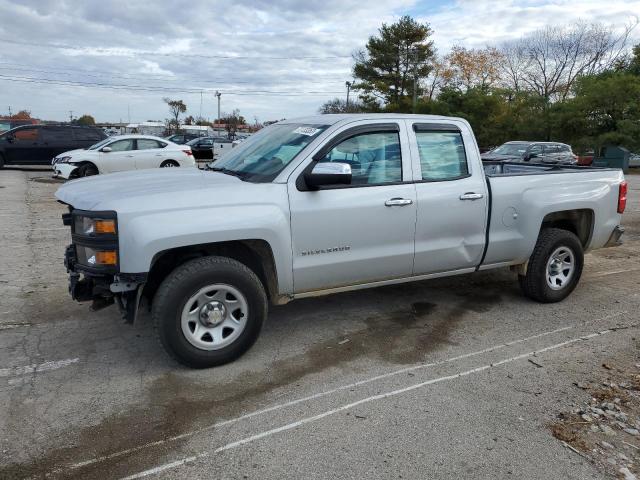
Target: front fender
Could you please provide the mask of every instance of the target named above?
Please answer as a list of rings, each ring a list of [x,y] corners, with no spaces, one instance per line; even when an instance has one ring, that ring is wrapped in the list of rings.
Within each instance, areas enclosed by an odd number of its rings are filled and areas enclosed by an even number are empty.
[[[120,268],[123,273],[141,273],[149,271],[154,257],[161,252],[180,247],[238,240],[265,240],[272,249],[277,272],[280,294],[290,293],[293,289],[289,216],[281,207],[271,204],[254,204],[240,206],[208,207],[147,213],[140,215],[125,215],[118,218],[119,230]]]

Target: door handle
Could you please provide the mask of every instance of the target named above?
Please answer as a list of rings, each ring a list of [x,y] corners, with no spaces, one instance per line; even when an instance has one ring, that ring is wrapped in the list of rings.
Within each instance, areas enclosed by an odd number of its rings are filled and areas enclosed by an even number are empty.
[[[468,192],[459,197],[460,200],[477,200],[483,198],[484,195],[480,193]]]
[[[412,204],[414,202],[410,199],[396,198],[391,198],[385,202],[385,206],[404,206]]]

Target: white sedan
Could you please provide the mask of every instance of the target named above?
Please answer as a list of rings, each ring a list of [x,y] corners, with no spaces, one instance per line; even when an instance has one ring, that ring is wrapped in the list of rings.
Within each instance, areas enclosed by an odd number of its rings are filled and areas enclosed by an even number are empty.
[[[54,171],[54,177],[67,179],[121,171],[139,169],[174,167],[195,167],[196,163],[190,147],[186,145],[179,145],[158,137],[143,135],[122,135],[110,137],[86,149],[77,149],[60,154],[52,160],[52,167]]]

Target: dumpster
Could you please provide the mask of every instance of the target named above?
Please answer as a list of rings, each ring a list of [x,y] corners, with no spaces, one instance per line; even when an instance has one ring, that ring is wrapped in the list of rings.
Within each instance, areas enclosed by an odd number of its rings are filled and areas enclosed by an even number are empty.
[[[598,155],[593,158],[592,166],[597,167],[619,168],[623,170],[624,173],[627,173],[629,168],[629,161],[630,153],[626,148],[618,146],[609,145],[601,148]]]

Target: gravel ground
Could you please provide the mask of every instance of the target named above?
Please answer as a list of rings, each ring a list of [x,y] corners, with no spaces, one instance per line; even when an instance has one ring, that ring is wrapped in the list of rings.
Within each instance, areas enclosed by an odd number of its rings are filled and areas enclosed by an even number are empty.
[[[640,176],[630,175],[629,201],[623,223],[627,229],[625,245],[588,254],[582,280],[576,291],[561,304],[541,305],[522,298],[513,274],[503,270],[297,301],[274,308],[259,340],[249,353],[229,366],[201,371],[188,370],[171,361],[159,347],[146,313],[135,326],[124,325],[113,307],[95,313],[69,299],[62,255],[70,235],[59,219],[65,208],[52,198],[58,184],[45,169],[7,169],[0,172],[0,366],[0,478],[239,478],[451,478],[586,479],[637,474],[640,439],[605,417],[574,425],[605,400],[593,396],[602,389],[629,394],[617,404],[633,429],[638,416],[634,381],[638,374],[640,251]],[[601,423],[614,429],[608,437]]]

